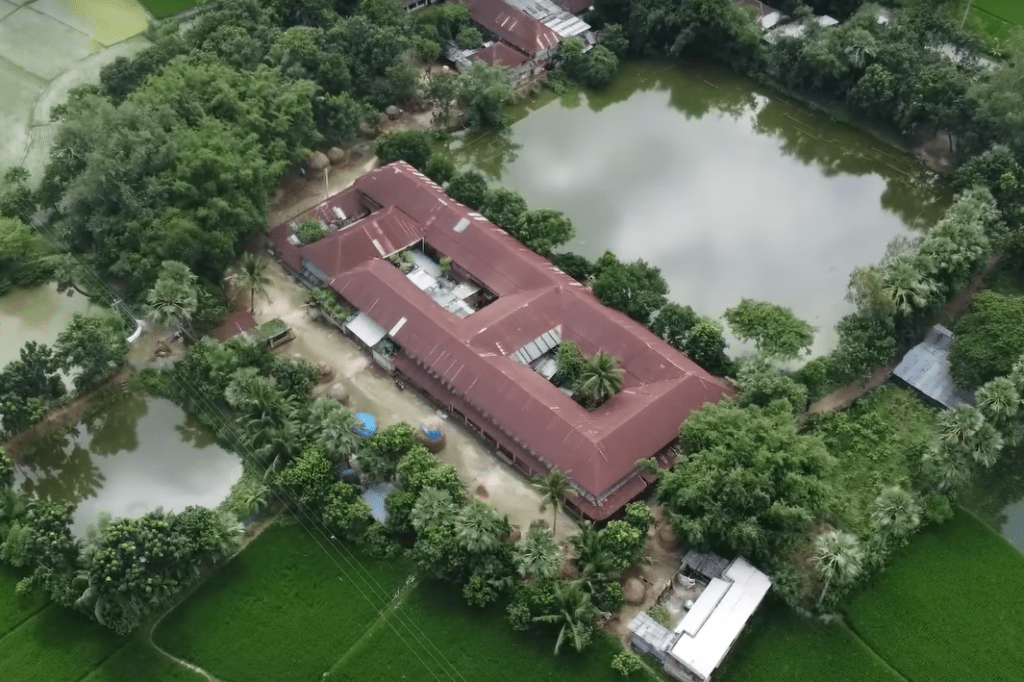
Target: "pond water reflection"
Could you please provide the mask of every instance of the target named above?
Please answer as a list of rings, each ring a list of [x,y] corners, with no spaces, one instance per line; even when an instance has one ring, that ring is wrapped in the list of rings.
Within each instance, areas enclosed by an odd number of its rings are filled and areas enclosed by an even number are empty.
[[[514,110],[515,123],[504,131],[456,140],[452,146],[458,163],[476,166],[493,180],[521,192],[532,208],[560,208],[575,222],[579,236],[564,248],[594,258],[608,248],[624,259],[642,258],[660,267],[670,286],[670,298],[716,318],[745,296],[788,306],[819,329],[813,354],[826,353],[835,343],[833,326],[852,307],[843,300],[852,269],[879,261],[890,239],[934,223],[951,201],[947,185],[919,167],[912,158],[866,134],[762,90],[748,80],[708,66],[629,63],[607,91],[543,98]]]
[[[129,394],[82,423],[60,443],[39,443],[25,452],[19,464],[20,479],[26,492],[48,499],[77,503],[73,529],[78,535],[104,511],[118,517],[136,517],[162,506],[166,510],[179,510],[189,505],[215,506],[225,498],[231,486],[241,474],[242,466],[239,458],[221,448],[207,429],[168,400]]]

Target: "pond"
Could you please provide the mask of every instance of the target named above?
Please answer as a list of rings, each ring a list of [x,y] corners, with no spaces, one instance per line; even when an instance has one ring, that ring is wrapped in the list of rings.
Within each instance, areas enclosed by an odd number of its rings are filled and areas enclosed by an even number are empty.
[[[65,328],[74,313],[89,313],[99,310],[98,306],[92,305],[87,298],[77,293],[70,297],[65,294],[58,293],[54,283],[27,288],[15,288],[0,298],[0,368],[19,357],[19,351],[28,340],[52,346],[60,332]]]
[[[627,63],[607,91],[540,96],[512,110],[514,124],[501,132],[462,136],[451,144],[459,166],[473,165],[500,184],[519,191],[533,208],[549,207],[564,211],[577,227],[578,237],[564,248],[595,259],[608,248],[625,260],[640,258],[660,267],[670,287],[670,298],[716,318],[745,296],[785,305],[819,329],[812,354],[823,354],[835,346],[834,324],[853,307],[843,299],[851,270],[880,261],[890,240],[934,223],[951,201],[947,186],[909,156],[869,135],[790,102],[744,78],[704,64]]]
[[[19,478],[25,491],[49,500],[77,503],[72,531],[79,535],[105,511],[115,517],[138,517],[159,507],[169,511],[192,505],[215,507],[225,498],[242,471],[241,459],[217,445],[211,432],[168,400],[129,393],[108,405],[97,415],[82,422],[60,443],[45,443],[43,439],[25,451],[19,463]]]

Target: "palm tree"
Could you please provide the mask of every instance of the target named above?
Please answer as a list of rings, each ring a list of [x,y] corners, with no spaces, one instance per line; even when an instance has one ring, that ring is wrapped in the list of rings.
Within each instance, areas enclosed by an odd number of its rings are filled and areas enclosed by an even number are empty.
[[[360,437],[352,431],[359,424],[354,414],[336,401],[321,397],[313,402],[310,409],[308,425],[315,441],[331,459],[346,461],[359,446]]]
[[[592,592],[596,583],[604,581],[609,575],[617,572],[612,558],[606,549],[601,537],[601,532],[596,529],[591,522],[585,521],[580,524],[580,532],[569,539],[575,549],[576,555],[574,562],[581,575],[581,583]]]
[[[840,531],[832,531],[818,537],[815,543],[814,563],[824,584],[818,603],[819,608],[832,584],[843,585],[849,584],[858,577],[862,570],[864,559],[864,552],[859,540],[851,534]]]
[[[535,622],[562,624],[554,650],[557,655],[566,639],[570,640],[574,648],[581,652],[590,642],[593,629],[592,623],[598,613],[597,608],[592,604],[590,595],[583,591],[579,584],[558,582],[554,588],[555,613],[533,617]]]
[[[191,320],[198,307],[195,291],[187,288],[174,286],[169,282],[161,282],[147,293],[147,314],[153,322],[160,325],[176,327],[188,334],[190,338],[194,338],[191,328]]]
[[[229,280],[242,288],[250,291],[250,314],[254,313],[255,302],[257,295],[261,295],[269,301],[268,287],[272,284],[272,280],[267,274],[266,262],[252,253],[244,253],[239,263],[238,270],[229,276]]]
[[[507,536],[508,525],[507,520],[503,523],[501,518],[494,509],[479,500],[475,501],[461,508],[456,517],[456,538],[459,545],[469,553],[476,554],[490,551],[498,547]]]
[[[621,390],[623,379],[623,373],[618,359],[605,352],[601,351],[588,360],[581,376],[579,389],[589,402],[597,406]]]
[[[943,492],[954,491],[967,481],[970,476],[970,470],[963,449],[947,441],[941,440],[925,453],[923,460],[926,469],[938,489]]]
[[[448,492],[431,487],[427,487],[421,491],[410,514],[411,525],[419,533],[452,518],[456,511],[456,506],[453,502],[451,496]]]
[[[910,316],[916,310],[925,308],[928,304],[931,296],[936,291],[936,285],[925,272],[921,265],[905,257],[898,257],[883,271],[883,290],[892,302],[897,312],[905,316]]]
[[[1007,445],[1015,446],[1020,444],[1022,430],[1016,425],[1020,414],[1021,402],[1020,396],[1012,380],[1008,377],[999,377],[987,383],[976,391],[976,403],[979,410],[988,422],[996,426],[1007,441]]]
[[[557,573],[561,563],[561,553],[550,531],[538,526],[533,526],[518,544],[513,552],[518,571],[521,577],[526,578],[540,579],[553,577]]]
[[[940,439],[959,446],[968,447],[985,424],[984,418],[979,410],[969,405],[962,405],[953,410],[945,412],[939,417],[939,424]]]
[[[916,499],[913,494],[898,487],[891,487],[884,490],[871,505],[871,517],[876,528],[886,540],[906,538],[920,523],[920,508]]]
[[[971,444],[970,453],[975,462],[987,468],[991,468],[997,461],[1004,446],[1003,437],[991,423],[985,422],[981,429],[977,432]]]
[[[542,500],[539,509],[543,513],[550,504],[553,509],[552,535],[556,533],[558,513],[563,509],[564,499],[574,491],[566,474],[559,469],[553,468],[544,477],[536,477],[531,481],[531,485],[542,494]]]

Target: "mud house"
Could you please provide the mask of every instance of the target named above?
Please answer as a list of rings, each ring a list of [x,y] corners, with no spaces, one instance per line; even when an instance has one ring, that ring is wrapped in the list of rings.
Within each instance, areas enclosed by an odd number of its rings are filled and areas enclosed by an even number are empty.
[[[388,362],[377,361],[482,435],[498,454],[527,474],[541,474],[556,466],[569,476],[578,495],[568,503],[589,519],[605,519],[642,492],[652,481],[637,470],[636,461],[654,456],[667,466],[680,425],[690,413],[729,394],[729,388],[635,321],[602,305],[589,290],[475,212],[449,198],[440,187],[402,161],[365,174],[348,189],[293,220],[271,229],[270,240],[281,261],[310,287],[330,287],[354,311],[346,330]],[[573,400],[570,391],[553,383],[556,349],[564,340],[573,340],[586,355],[602,350],[620,359],[624,373],[622,391],[591,412]],[[309,218],[322,221],[328,236],[303,246],[292,237],[296,224]]]

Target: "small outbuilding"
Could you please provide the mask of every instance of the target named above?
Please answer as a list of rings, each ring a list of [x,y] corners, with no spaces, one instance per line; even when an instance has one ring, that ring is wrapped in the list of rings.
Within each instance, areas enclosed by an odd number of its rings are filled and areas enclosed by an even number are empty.
[[[951,410],[965,404],[973,404],[973,394],[956,387],[950,373],[949,353],[954,336],[952,332],[944,326],[936,324],[928,332],[924,340],[907,352],[890,376],[898,383],[913,389],[929,403]]]

